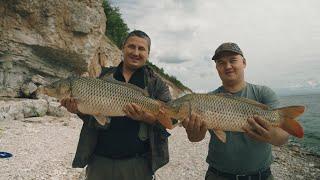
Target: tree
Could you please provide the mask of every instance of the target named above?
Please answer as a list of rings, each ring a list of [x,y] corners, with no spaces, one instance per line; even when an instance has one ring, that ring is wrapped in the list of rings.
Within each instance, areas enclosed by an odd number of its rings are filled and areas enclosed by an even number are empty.
[[[126,36],[128,35],[129,29],[126,23],[122,19],[120,11],[118,7],[112,7],[109,1],[108,0],[104,0],[103,2],[103,6],[105,14],[107,18],[105,35],[108,37],[121,49],[123,41],[124,41]]]

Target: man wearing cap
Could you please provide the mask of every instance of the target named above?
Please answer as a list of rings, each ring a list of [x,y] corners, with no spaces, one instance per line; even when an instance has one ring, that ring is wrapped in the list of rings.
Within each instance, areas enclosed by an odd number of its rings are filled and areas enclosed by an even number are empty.
[[[278,146],[282,145],[286,143],[289,135],[284,131],[277,127],[272,127],[262,121],[261,117],[257,116],[247,120],[251,128],[243,128],[244,132],[226,132],[227,138],[227,143],[222,143],[210,129],[209,131],[211,135],[208,155],[206,160],[209,165],[205,178],[207,180],[229,180],[233,179],[254,180],[272,180],[273,178],[270,170],[270,166],[273,160],[271,148],[271,144]],[[276,108],[279,103],[277,96],[269,87],[252,84],[245,81],[244,76],[244,70],[247,63],[242,51],[237,44],[228,42],[220,45],[216,50],[212,59],[215,61],[218,73],[222,81],[222,85],[211,93],[228,93],[234,96],[243,97],[251,99],[267,105],[271,108]],[[183,123],[190,141],[195,142],[201,141],[205,137],[206,131],[206,124],[197,115],[193,115]]]

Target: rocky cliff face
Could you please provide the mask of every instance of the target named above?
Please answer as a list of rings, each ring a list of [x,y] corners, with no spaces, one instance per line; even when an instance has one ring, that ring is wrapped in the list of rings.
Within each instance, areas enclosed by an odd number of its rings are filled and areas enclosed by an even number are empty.
[[[0,97],[29,97],[36,89],[38,85],[46,83],[56,79],[66,77],[72,74],[76,74],[94,77],[99,75],[102,67],[116,65],[120,62],[121,56],[121,52],[104,34],[106,27],[106,19],[102,5],[102,0],[97,0],[93,1],[89,0],[25,0],[0,0]],[[168,81],[173,97],[177,97],[183,92],[173,84]]]
[[[187,94],[193,93],[192,90],[188,89],[185,89],[183,90],[179,88],[174,84],[170,81],[164,78],[162,78],[164,81],[168,86],[173,99],[175,99],[184,95]]]
[[[100,72],[102,66],[108,66],[118,64],[120,57],[120,50],[104,35],[106,18],[102,6],[102,0],[90,1],[92,0],[74,0],[70,1],[58,0],[0,0],[0,96],[18,97],[21,92],[21,87],[28,87],[31,83],[35,84],[39,83],[32,80],[32,77],[39,75],[43,77],[47,80],[58,78],[66,77],[72,74],[83,74],[91,76],[97,76]]]

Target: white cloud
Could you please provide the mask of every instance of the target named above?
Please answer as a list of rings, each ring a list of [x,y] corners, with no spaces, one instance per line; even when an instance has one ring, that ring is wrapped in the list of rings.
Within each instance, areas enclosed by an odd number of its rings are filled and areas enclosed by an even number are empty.
[[[128,0],[115,0],[111,3],[119,7],[125,21],[131,29],[140,29],[148,33],[152,39],[151,56],[150,60],[161,67],[166,71],[175,76],[185,84],[194,90],[203,91],[209,91],[221,85],[220,80],[214,68],[214,63],[210,59],[217,46],[223,42],[230,41],[237,42],[245,54],[248,64],[246,71],[246,79],[251,82],[268,85],[273,88],[283,88],[313,79],[318,82],[320,81],[318,74],[320,67],[320,53],[319,49],[320,37],[320,15],[318,9],[320,1],[314,0],[303,1],[291,0],[278,1],[274,0],[262,1],[247,0],[239,1],[227,0],[223,1],[201,0],[162,0],[156,1],[142,0],[138,1]]]
[[[311,88],[315,88],[315,87],[319,86],[319,82],[317,80],[311,79],[307,81],[307,83]]]

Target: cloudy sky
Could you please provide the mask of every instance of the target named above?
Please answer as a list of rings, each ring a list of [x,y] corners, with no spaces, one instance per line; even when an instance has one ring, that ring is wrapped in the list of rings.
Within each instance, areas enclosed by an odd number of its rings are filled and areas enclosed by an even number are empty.
[[[242,50],[247,60],[246,79],[249,82],[266,85],[272,88],[320,88],[320,0],[243,0],[239,1],[229,0],[159,0],[155,1],[145,0],[110,0],[113,5],[119,7],[123,18],[131,30],[138,29],[145,31],[152,39],[150,61],[162,68],[169,74],[175,76],[186,85],[196,92],[206,92],[217,88],[221,83],[215,69],[215,65],[211,58],[216,48],[223,42],[236,42]]]

